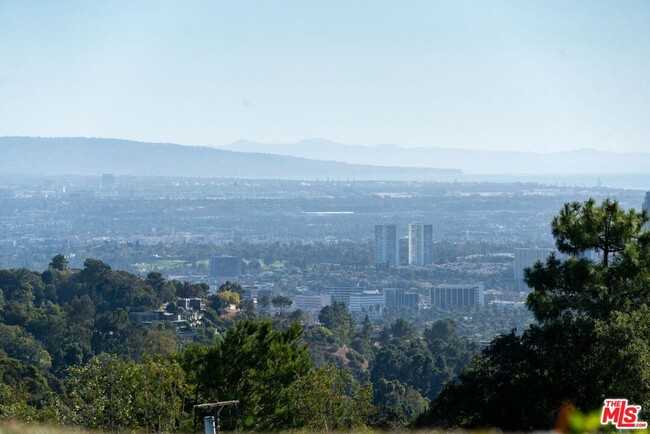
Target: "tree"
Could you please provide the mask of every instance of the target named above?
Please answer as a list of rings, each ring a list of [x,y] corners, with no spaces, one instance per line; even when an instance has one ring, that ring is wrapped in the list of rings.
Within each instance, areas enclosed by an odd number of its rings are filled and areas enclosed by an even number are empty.
[[[79,297],[74,297],[69,304],[69,318],[73,323],[85,326],[89,326],[92,324],[95,312],[95,307],[90,297],[86,295]]]
[[[22,362],[36,367],[45,372],[50,369],[52,362],[50,354],[43,348],[42,344],[20,326],[0,324],[0,351],[9,356]]]
[[[91,428],[105,428],[111,430],[120,430],[137,428],[135,398],[138,389],[137,372],[135,365],[123,361],[116,356],[105,356],[101,358],[93,358],[89,363],[82,367],[74,367],[70,369],[67,385],[70,391],[69,395],[74,409],[74,422],[79,425]]]
[[[526,282],[534,289],[526,304],[540,323],[552,322],[562,318],[606,318],[611,312],[637,306],[650,300],[647,271],[650,263],[650,234],[642,228],[648,221],[647,212],[636,213],[633,209],[626,212],[622,210],[617,202],[608,199],[600,206],[595,206],[593,199],[581,204],[575,202],[565,205],[558,216],[553,219],[552,229],[559,252],[570,255],[568,260],[562,261],[552,256],[545,265],[539,264],[526,272]],[[591,253],[599,256],[600,260],[594,261],[586,256]]]
[[[233,305],[237,306],[240,302],[240,298],[238,293],[231,291],[221,291],[217,293],[217,297],[219,301],[221,307],[227,308]]]
[[[53,270],[62,271],[60,272],[68,271],[68,263],[64,255],[60,254],[56,254],[52,259],[50,263],[48,268]]]
[[[405,339],[412,339],[418,337],[417,330],[413,324],[403,318],[399,317],[390,327],[390,333],[394,339],[404,340]]]
[[[218,287],[218,292],[230,291],[231,292],[237,293],[239,295],[240,299],[244,299],[245,292],[244,288],[239,284],[240,283],[227,281]]]
[[[565,204],[559,215],[554,218],[552,224],[552,231],[559,251],[574,256],[579,256],[585,252],[592,250],[602,254],[602,265],[607,268],[610,263],[610,258],[615,258],[626,250],[631,242],[638,241],[642,235],[643,226],[648,222],[648,216],[646,212],[638,213],[631,209],[626,212],[620,208],[619,202],[607,199],[598,207],[594,200],[590,199],[583,203],[575,202]]]
[[[411,387],[419,392],[423,397],[434,398],[444,382],[453,378],[453,373],[448,367],[443,358],[432,355],[424,342],[420,339],[406,340],[393,339],[378,351],[370,369],[370,378],[374,386],[379,384],[380,380],[397,381],[405,386]]]
[[[128,352],[129,356],[136,360],[144,359],[148,357],[160,356],[167,357],[178,350],[179,344],[176,330],[170,329],[143,328],[131,333],[130,333],[124,344],[124,349],[121,351]],[[163,323],[158,325],[162,327]]]
[[[167,281],[159,272],[150,272],[145,279],[145,283],[151,287],[155,290],[157,294],[159,299],[164,302],[169,301],[174,299],[176,295],[176,289],[174,285],[171,281]]]
[[[293,304],[293,300],[289,297],[284,295],[275,295],[271,300],[272,305],[275,307],[280,309],[280,313],[282,314],[284,310],[284,309],[288,308]]]
[[[204,297],[208,294],[209,290],[209,285],[202,283],[181,282],[176,280],[172,282],[176,290],[176,296],[183,298]]]
[[[364,340],[369,341],[371,340],[373,328],[373,324],[368,315],[365,315],[362,323],[361,332],[361,336]]]
[[[473,358],[478,352],[478,345],[466,338],[462,338],[458,336],[456,323],[450,319],[437,320],[429,327],[424,329],[423,337],[432,355],[438,356],[444,358],[444,364],[450,368],[455,375],[459,374],[464,368],[470,364]]]
[[[295,425],[318,431],[347,430],[362,427],[368,424],[375,411],[371,401],[372,397],[372,388],[370,383],[360,384],[353,378],[349,371],[332,365],[328,365],[321,369],[312,369],[306,376],[298,378],[289,389],[291,413],[295,416]]]
[[[211,402],[219,400],[240,400],[239,409],[244,418],[239,421],[240,427],[246,430],[261,430],[265,431],[289,427],[293,425],[293,416],[290,411],[291,399],[287,389],[298,379],[306,375],[312,366],[305,346],[300,341],[302,330],[299,324],[294,323],[286,330],[273,329],[271,321],[241,321],[228,331],[223,341],[208,347],[191,347],[178,357],[188,377],[196,381],[196,403]],[[224,428],[234,428],[232,422],[224,420]]]
[[[161,432],[170,430],[177,426],[179,420],[183,415],[183,402],[190,390],[185,380],[185,374],[178,363],[146,358],[143,363],[139,364],[126,362],[115,356],[104,355],[91,359],[84,367],[72,367],[67,382],[74,411],[73,420],[77,425],[114,430],[146,429],[150,431]]]
[[[323,325],[337,334],[345,341],[349,341],[350,337],[354,330],[354,320],[348,311],[347,306],[341,302],[334,302],[333,304],[324,307],[319,314],[318,319]]]
[[[0,357],[0,420],[44,421],[51,424],[59,422],[59,417],[48,409],[53,404],[60,404],[45,376],[33,366],[24,364],[12,358]]]
[[[264,295],[259,299],[258,304],[259,304],[261,308],[266,309],[270,306],[270,298],[268,295]]]
[[[525,280],[532,289],[526,303],[537,321],[520,335],[513,333],[496,338],[473,365],[462,374],[457,384],[448,384],[433,404],[429,415],[433,423],[450,426],[495,426],[509,430],[545,429],[553,426],[560,408],[567,402],[585,412],[601,407],[603,399],[610,396],[623,396],[638,405],[650,406],[650,316],[650,233],[642,229],[648,218],[647,212],[624,211],[617,202],[608,199],[598,206],[591,199],[583,203],[566,204],[552,222],[552,231],[559,252],[569,256],[564,260],[554,256],[526,271]]]
[[[80,277],[83,282],[93,286],[97,286],[109,279],[112,270],[110,266],[98,259],[89,258],[84,261],[84,269],[80,272]]]
[[[2,288],[4,295],[5,302],[15,301],[26,306],[31,306],[39,294],[43,294],[45,286],[39,274],[25,269],[2,269],[0,272],[0,288]],[[10,309],[4,309],[7,311]]]
[[[457,337],[457,328],[456,324],[453,320],[449,319],[442,319],[434,322],[430,327],[425,329],[423,333],[424,338],[430,346],[437,340],[440,340],[444,342],[447,342]]]
[[[188,398],[192,388],[186,382],[184,372],[178,363],[166,361],[160,358],[145,358],[142,364],[137,365],[138,373],[138,390],[135,396],[134,403],[137,410],[136,416],[138,425],[156,433],[167,432],[177,427],[179,420],[187,416],[183,408],[183,401]]]
[[[394,428],[403,427],[411,423],[414,419],[425,411],[428,405],[428,400],[422,397],[420,393],[411,387],[405,386],[398,381],[381,378],[374,386],[373,400],[379,411],[377,423],[381,426]]]

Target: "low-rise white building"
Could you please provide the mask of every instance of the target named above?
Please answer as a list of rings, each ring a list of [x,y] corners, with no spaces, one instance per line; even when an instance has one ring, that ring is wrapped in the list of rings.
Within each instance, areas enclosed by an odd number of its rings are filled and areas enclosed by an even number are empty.
[[[365,291],[354,293],[350,295],[349,312],[355,314],[368,314],[369,317],[380,317],[383,313],[385,305],[385,294],[378,290],[373,291]]]
[[[431,306],[443,308],[480,306],[484,305],[484,284],[442,284],[431,289]]]
[[[325,306],[331,305],[332,301],[332,298],[330,294],[320,294],[311,293],[307,294],[298,294],[293,297],[293,302],[292,309],[299,309],[303,311],[311,313],[318,312]]]

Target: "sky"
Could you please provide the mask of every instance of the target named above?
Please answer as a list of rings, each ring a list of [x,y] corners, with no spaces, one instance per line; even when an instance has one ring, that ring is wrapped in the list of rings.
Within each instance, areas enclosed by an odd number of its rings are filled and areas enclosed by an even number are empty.
[[[623,152],[650,151],[650,1],[549,0],[483,1],[353,1],[349,0],[113,1],[20,1],[0,0],[0,136],[87,136],[218,146],[242,139],[264,142],[293,142],[309,138],[327,138],[341,143],[371,145],[389,142],[407,147],[421,146],[542,152],[586,148]]]

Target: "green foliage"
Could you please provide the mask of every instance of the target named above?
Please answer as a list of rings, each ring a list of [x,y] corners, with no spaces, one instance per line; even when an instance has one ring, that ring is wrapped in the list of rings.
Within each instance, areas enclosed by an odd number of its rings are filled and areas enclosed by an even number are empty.
[[[418,391],[395,380],[387,380],[381,377],[374,385],[374,402],[379,410],[376,423],[380,426],[392,428],[404,427],[410,424],[421,414],[426,411],[429,401],[421,395]]]
[[[239,306],[244,296],[244,288],[238,283],[227,281],[220,285],[218,289],[217,294],[213,295],[209,298],[209,306],[217,312],[220,312],[232,305]]]
[[[290,307],[293,303],[293,301],[290,297],[283,295],[275,295],[271,300],[272,305],[277,308],[278,308],[282,311],[281,312],[285,309]]]
[[[75,424],[92,428],[102,428],[113,430],[144,428],[158,432],[174,429],[183,415],[183,400],[191,391],[185,380],[185,375],[178,363],[147,359],[140,364],[126,362],[114,356],[107,355],[100,358],[93,358],[84,367],[71,367],[68,382]]]
[[[19,326],[11,326],[0,323],[0,349],[8,356],[35,367],[42,371],[47,371],[51,366],[52,361],[49,353],[43,348],[42,344],[31,335]]]
[[[68,309],[70,321],[81,326],[92,326],[96,309],[92,300],[87,294],[80,297],[75,297],[70,301]]]
[[[125,429],[137,427],[134,402],[138,387],[136,369],[134,365],[125,362],[114,356],[104,356],[100,358],[92,358],[86,366],[70,368],[68,386],[74,416],[73,423],[91,428]]]
[[[50,423],[55,423],[59,421],[59,417],[54,417],[48,410],[57,404],[58,399],[49,384],[42,372],[38,371],[35,367],[10,358],[0,358],[0,420],[13,420],[34,421],[45,420],[44,417],[50,417]]]
[[[178,297],[183,298],[206,297],[209,291],[209,285],[204,283],[200,283],[182,282],[175,280],[171,282],[175,289],[175,295]]]
[[[617,311],[612,313],[606,320],[597,320],[595,324],[595,341],[599,344],[593,348],[593,359],[604,361],[596,366],[598,376],[593,379],[602,384],[606,397],[615,396],[621,396],[626,398],[635,405],[641,405],[644,411],[644,417],[648,417],[650,406],[650,305],[644,304],[637,309],[626,312]]]
[[[372,383],[376,386],[383,381],[398,382],[402,387],[411,388],[416,391],[423,397],[433,399],[437,396],[444,383],[451,380],[457,376],[465,366],[469,364],[477,349],[475,345],[458,337],[455,324],[448,320],[437,321],[424,331],[424,339],[419,337],[415,328],[406,320],[399,318],[384,332],[383,345],[376,355],[371,366],[370,376]],[[380,394],[380,390],[375,390],[376,395]]]
[[[642,229],[648,219],[647,214],[622,210],[616,201],[606,200],[599,206],[591,199],[583,204],[566,204],[551,224],[559,251],[570,255],[565,261],[553,257],[526,272],[526,281],[533,290],[526,301],[538,322],[530,327],[520,336],[513,333],[496,338],[490,346],[460,378],[460,383],[447,385],[432,406],[430,416],[433,423],[449,426],[494,426],[510,430],[544,429],[554,426],[561,407],[567,402],[584,412],[601,407],[605,397],[624,397],[645,408],[650,404],[650,322],[650,234]],[[598,261],[587,258],[590,253],[598,254]]]
[[[98,313],[123,309],[137,311],[144,311],[157,308],[163,302],[172,300],[164,298],[170,296],[169,288],[165,285],[153,286],[149,283],[156,283],[155,278],[148,281],[142,279],[132,274],[122,271],[113,271],[110,266],[96,259],[87,259],[84,263],[84,268],[76,279],[71,280],[61,294],[63,301],[69,302],[75,297],[86,295],[91,298]]]
[[[370,341],[373,329],[373,325],[368,315],[365,315],[361,327],[361,336],[360,336],[363,340]]]
[[[421,339],[411,341],[395,340],[380,349],[377,353],[371,367],[370,378],[373,384],[379,384],[380,380],[397,381],[416,390],[424,396],[430,398],[435,397],[443,382],[453,378],[453,373],[446,365],[443,358],[433,356]]]
[[[640,240],[644,225],[648,222],[648,215],[645,211],[638,213],[631,209],[627,211],[622,210],[618,202],[606,198],[599,207],[592,198],[583,203],[575,202],[565,204],[558,216],[554,217],[552,224],[552,231],[559,251],[574,256],[578,256],[590,250],[596,251],[602,255],[602,266],[608,267],[611,258],[615,258],[629,247],[630,243]]]
[[[49,265],[49,269],[50,269],[62,272],[68,271],[68,263],[64,255],[60,254],[56,254],[52,259]]]
[[[40,420],[114,430],[167,431],[191,427],[192,404],[235,399],[240,400],[239,408],[223,410],[222,421],[223,428],[267,431],[303,427],[326,429],[350,429],[373,423],[396,427],[406,425],[422,407],[425,396],[432,396],[465,360],[466,344],[458,339],[455,329],[431,331],[431,339],[421,339],[412,325],[404,320],[394,322],[387,335],[388,339],[380,350],[372,339],[372,323],[368,317],[358,330],[344,303],[337,303],[322,310],[320,319],[326,327],[311,328],[303,339],[300,323],[304,318],[302,311],[276,314],[271,321],[256,321],[253,310],[224,318],[208,307],[194,339],[209,345],[188,345],[178,354],[182,341],[173,324],[163,322],[152,325],[139,324],[129,319],[129,312],[157,309],[166,303],[171,310],[182,311],[175,300],[178,295],[189,297],[207,294],[207,285],[165,280],[159,273],[149,273],[145,279],[114,269],[100,260],[87,259],[81,273],[71,273],[55,256],[51,268],[40,274],[23,269],[0,271],[0,374],[4,376],[0,388],[0,417],[36,421]],[[235,283],[225,282],[213,300],[215,305],[238,304],[244,288]],[[375,400],[381,411],[378,417],[372,402],[373,385],[367,381],[374,375],[383,396]],[[292,305],[287,296],[265,301],[283,309]],[[318,420],[308,416],[311,411],[319,414]]]
[[[393,339],[402,340],[407,340],[417,338],[418,334],[417,330],[413,324],[403,318],[399,317],[394,323],[392,323],[389,329],[389,333]]]
[[[233,292],[237,294],[238,294],[239,298],[242,299],[244,298],[245,292],[244,288],[239,284],[240,283],[227,281],[218,287],[218,292],[226,292],[224,291]]]
[[[372,388],[369,383],[359,384],[347,370],[332,365],[328,365],[321,369],[313,369],[306,375],[297,379],[289,388],[290,408],[296,426],[305,427],[311,430],[325,431],[354,429],[367,425],[376,412],[372,402]]]
[[[611,424],[605,425],[605,426],[601,424],[601,414],[602,410],[599,408],[587,413],[584,413],[577,409],[571,407],[566,409],[566,421],[561,421],[558,423],[562,423],[563,432],[579,434],[590,433],[596,433],[617,432]],[[648,430],[644,429],[642,430],[634,430],[634,433],[639,434],[647,434]]]
[[[350,314],[345,304],[341,302],[335,302],[331,305],[325,306],[321,311],[318,317],[319,321],[326,327],[338,335],[343,341],[348,342],[354,332],[355,324],[354,320]]]
[[[182,413],[189,389],[180,365],[148,357],[158,355],[167,357],[179,349],[179,337],[174,325],[162,323],[155,327],[138,324],[129,319],[129,311],[150,310],[175,299],[175,286],[157,273],[150,273],[145,280],[126,272],[112,270],[110,266],[96,259],[87,259],[81,273],[70,273],[62,255],[53,257],[51,267],[40,274],[24,269],[0,270],[0,419],[14,418],[26,421],[40,421],[75,424],[92,427],[167,430],[175,429],[186,415]],[[207,285],[189,285],[187,289],[201,295],[207,290]],[[213,329],[206,327],[203,333],[210,342],[214,339]]]
[[[242,428],[250,430],[269,430],[289,427],[294,424],[290,409],[291,399],[288,390],[295,380],[307,374],[312,364],[304,347],[300,342],[301,328],[297,323],[285,330],[274,329],[270,321],[253,322],[249,321],[241,321],[228,331],[223,341],[208,347],[191,347],[180,355],[179,360],[185,371],[196,379],[197,388],[196,403],[213,402],[220,400],[240,400],[239,411],[244,417],[239,422]],[[224,427],[230,426],[231,422],[225,421]]]
[[[231,291],[220,291],[217,295],[221,306],[239,305],[240,301],[240,298],[238,293]]]
[[[157,272],[150,272],[145,279],[145,283],[153,288],[156,293],[157,293],[159,298],[163,301],[173,300],[176,295],[176,288],[174,285],[174,283],[163,278],[161,274]]]
[[[138,366],[139,370],[139,389],[135,399],[135,406],[138,411],[138,425],[154,432],[162,432],[174,429],[179,423],[182,418],[187,417],[183,408],[184,400],[191,396],[192,388],[186,381],[184,372],[178,363],[164,361],[163,359],[151,359],[145,358],[144,362]]]
[[[477,344],[465,338],[459,337],[456,323],[448,319],[435,321],[430,327],[425,328],[423,332],[423,338],[431,354],[442,359],[438,364],[440,366],[447,366],[455,377],[467,366],[471,363],[475,355],[479,352],[479,348]]]
[[[5,302],[14,302],[28,306],[31,306],[36,299],[36,295],[41,296],[44,294],[45,286],[39,274],[25,269],[10,270],[4,269],[0,271],[0,289],[2,289],[4,296]]]
[[[263,308],[268,308],[270,305],[270,297],[267,295],[263,295],[258,301],[259,306]]]

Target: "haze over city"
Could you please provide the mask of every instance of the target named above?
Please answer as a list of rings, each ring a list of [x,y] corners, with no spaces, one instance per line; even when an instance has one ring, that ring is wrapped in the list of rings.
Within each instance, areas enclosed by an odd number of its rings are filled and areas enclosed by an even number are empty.
[[[389,1],[311,0],[0,1],[0,434],[152,432],[200,433],[391,432],[600,432],[647,428],[650,405],[650,1]]]
[[[25,1],[0,4],[0,136],[101,137],[198,145],[221,146],[243,139],[266,143],[284,143],[319,137],[347,144],[375,145],[388,142],[407,147],[436,147],[547,152],[583,148],[627,152],[647,152],[650,144],[650,49],[650,3],[642,1],[612,2],[521,1],[461,2],[449,1],[416,3],[327,1],[239,2],[135,2]]]

